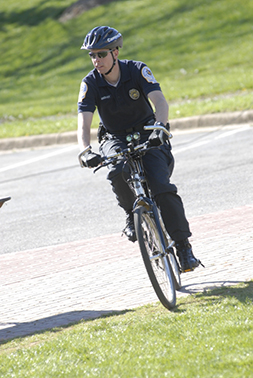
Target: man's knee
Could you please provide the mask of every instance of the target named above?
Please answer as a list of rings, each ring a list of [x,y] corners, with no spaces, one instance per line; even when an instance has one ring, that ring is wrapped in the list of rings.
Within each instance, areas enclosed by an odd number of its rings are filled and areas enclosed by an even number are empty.
[[[112,186],[112,189],[115,194],[117,199],[120,206],[127,211],[132,209],[134,201],[135,201],[135,197],[132,191],[122,175],[122,171],[120,173],[112,175],[109,179],[109,176],[108,178]]]

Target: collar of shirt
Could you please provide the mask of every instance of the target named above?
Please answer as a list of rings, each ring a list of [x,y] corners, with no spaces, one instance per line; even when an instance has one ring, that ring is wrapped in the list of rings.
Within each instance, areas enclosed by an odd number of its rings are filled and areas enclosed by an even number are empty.
[[[118,60],[120,71],[121,71],[121,75],[120,82],[124,82],[130,80],[131,78],[128,66],[127,65],[124,61]],[[108,86],[109,85],[104,78],[102,74],[98,73],[95,68],[96,74],[97,72],[98,86],[100,87],[104,86]]]

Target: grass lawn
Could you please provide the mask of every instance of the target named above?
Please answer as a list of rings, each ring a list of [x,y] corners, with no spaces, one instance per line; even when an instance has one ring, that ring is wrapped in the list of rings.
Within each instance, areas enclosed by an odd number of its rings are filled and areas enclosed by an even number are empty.
[[[55,329],[23,338],[7,342],[0,347],[0,371],[1,377],[33,377],[37,378],[54,377],[80,377],[131,378],[137,377],[158,378],[165,377],[192,378],[196,377],[215,378],[246,378],[253,377],[253,281],[233,287],[218,289],[198,294],[180,298],[174,311],[169,312],[158,303],[88,321],[83,321],[71,326]]]
[[[57,0],[44,2],[39,0],[31,0],[24,2],[10,0],[1,4],[0,23],[1,52],[0,69],[1,88],[0,93],[0,138],[7,137],[76,130],[76,104],[81,80],[92,67],[87,54],[80,47],[87,32],[96,25],[111,25],[122,32],[124,39],[124,45],[119,58],[141,60],[148,64],[161,84],[164,93],[170,105],[170,119],[207,113],[253,109],[253,72],[252,68],[253,54],[253,4],[251,0],[200,0],[160,1],[152,0],[140,1],[119,0],[90,10],[64,23],[59,21],[60,15],[74,1],[70,0]],[[97,127],[98,119],[96,115],[92,126]]]

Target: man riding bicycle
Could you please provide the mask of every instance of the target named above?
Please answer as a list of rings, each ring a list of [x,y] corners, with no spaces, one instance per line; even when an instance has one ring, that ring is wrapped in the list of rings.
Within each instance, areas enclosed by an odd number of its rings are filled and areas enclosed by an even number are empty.
[[[166,229],[175,243],[181,267],[183,272],[192,270],[198,266],[200,261],[194,257],[191,246],[188,240],[191,234],[181,198],[177,193],[177,188],[170,181],[174,165],[174,159],[171,150],[171,146],[167,136],[163,131],[145,131],[143,126],[158,124],[168,128],[168,106],[159,84],[154,77],[150,69],[143,62],[118,59],[119,50],[123,45],[123,37],[116,29],[106,26],[99,26],[91,30],[86,36],[81,49],[88,50],[94,69],[82,80],[78,101],[78,142],[81,150],[90,145],[90,129],[95,109],[98,109],[101,122],[99,130],[100,154],[89,151],[84,155],[85,165],[91,168],[100,165],[101,157],[115,152],[119,148],[127,148],[126,136],[136,131],[140,133],[140,144],[149,139],[150,145],[158,147],[148,151],[143,158],[145,172],[151,191],[160,210]],[[119,204],[126,212],[126,225],[123,231],[130,241],[136,241],[132,210],[135,199],[133,193],[122,176],[122,164],[117,164],[109,167],[109,172],[107,177],[111,184]],[[151,103],[155,106],[155,114],[152,108]]]

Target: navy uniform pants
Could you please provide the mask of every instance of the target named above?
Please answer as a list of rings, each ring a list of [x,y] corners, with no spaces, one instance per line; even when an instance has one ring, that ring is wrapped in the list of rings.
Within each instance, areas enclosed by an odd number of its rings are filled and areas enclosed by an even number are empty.
[[[177,187],[169,181],[172,174],[174,166],[174,159],[171,150],[171,145],[166,143],[161,146],[147,152],[143,157],[143,164],[146,176],[149,186],[157,204],[160,208],[162,217],[166,228],[169,234],[176,242],[188,238],[191,234],[181,198],[177,193]],[[131,211],[135,200],[134,194],[124,179],[122,175],[123,162],[118,164],[108,166],[109,170],[107,178],[110,182],[113,190],[116,195],[119,205],[127,212]],[[118,147],[127,148],[126,135],[114,135],[107,133],[104,138],[100,146],[100,152],[102,156],[115,153]],[[140,143],[144,143],[148,138],[151,132],[142,132]]]

